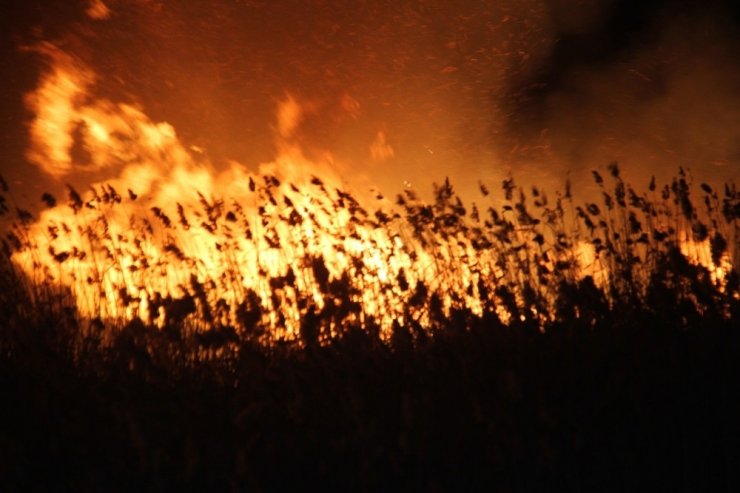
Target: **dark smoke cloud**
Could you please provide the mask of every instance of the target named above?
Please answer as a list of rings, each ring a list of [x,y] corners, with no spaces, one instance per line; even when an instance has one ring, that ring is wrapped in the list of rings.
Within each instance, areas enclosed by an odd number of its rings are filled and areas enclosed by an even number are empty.
[[[527,162],[542,166],[553,166],[557,174],[565,168],[576,170],[601,166],[616,159],[637,179],[644,180],[652,173],[666,179],[680,166],[690,167],[698,179],[729,180],[740,176],[740,47],[738,8],[729,2],[622,2],[593,2],[593,18],[567,29],[563,29],[561,10],[554,9],[553,23],[559,34],[544,62],[531,80],[538,83],[511,112],[517,116],[509,119],[508,134],[513,141],[526,143],[531,150],[516,157],[525,167]]]

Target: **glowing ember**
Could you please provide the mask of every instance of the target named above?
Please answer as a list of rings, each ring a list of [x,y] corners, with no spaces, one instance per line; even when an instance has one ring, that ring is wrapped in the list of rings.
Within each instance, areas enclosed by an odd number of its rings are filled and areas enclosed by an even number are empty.
[[[101,20],[108,19],[111,14],[110,10],[102,0],[89,0],[88,8],[86,10],[86,14],[91,18],[97,20]]]

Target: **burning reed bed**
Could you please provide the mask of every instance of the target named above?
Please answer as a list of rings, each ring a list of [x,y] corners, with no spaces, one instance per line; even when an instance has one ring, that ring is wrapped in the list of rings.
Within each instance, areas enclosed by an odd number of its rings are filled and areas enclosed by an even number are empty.
[[[6,397],[0,418],[0,486],[4,491],[172,489],[281,491],[293,487],[369,491],[387,490],[618,491],[647,489],[735,491],[740,484],[736,393],[740,339],[736,323],[740,301],[737,261],[740,196],[732,183],[717,191],[705,183],[695,190],[683,170],[668,186],[639,191],[624,182],[615,164],[605,177],[593,173],[603,197],[597,202],[578,203],[568,188],[550,197],[539,188],[526,191],[507,178],[495,192],[482,184],[477,202],[466,206],[448,182],[436,186],[429,204],[407,189],[392,202],[379,196],[368,203],[316,177],[293,184],[268,175],[244,181],[244,197],[199,197],[196,203],[152,204],[132,191],[121,193],[107,184],[83,196],[71,187],[66,205],[45,194],[47,209],[40,219],[18,208],[3,181],[0,209],[15,220],[4,235],[1,274],[0,384]]]
[[[525,325],[544,331],[557,322],[571,321],[594,327],[607,311],[637,310],[678,311],[685,325],[689,318],[731,319],[738,299],[738,238],[740,195],[731,183],[719,192],[702,183],[698,206],[685,171],[659,191],[653,179],[644,193],[623,182],[616,164],[610,166],[607,181],[596,171],[593,176],[603,195],[601,202],[576,203],[568,186],[552,200],[538,187],[527,193],[507,178],[499,195],[480,184],[481,199],[466,207],[449,182],[434,186],[434,202],[426,203],[408,188],[392,203],[379,195],[371,206],[313,176],[306,184],[283,183],[272,175],[246,180],[242,197],[207,197],[197,192],[197,204],[153,204],[129,189],[123,196],[109,184],[93,188],[85,199],[71,186],[67,205],[61,205],[48,193],[41,198],[49,207],[36,222],[31,214],[12,205],[4,184],[3,212],[17,218],[2,239],[5,318],[25,322],[38,316],[66,320],[76,328],[71,339],[80,344],[91,337],[105,346],[137,329],[155,328],[160,332],[196,340],[203,346],[224,349],[246,339],[267,346],[278,344],[323,345],[351,330],[367,330],[384,341],[408,331],[412,340],[433,335],[436,328],[454,323],[464,327],[483,317],[507,325]]]

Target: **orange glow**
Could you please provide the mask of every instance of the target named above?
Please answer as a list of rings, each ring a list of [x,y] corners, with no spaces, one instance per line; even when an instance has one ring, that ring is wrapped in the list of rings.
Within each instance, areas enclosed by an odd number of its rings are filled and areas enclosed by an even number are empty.
[[[713,282],[722,286],[726,281],[726,277],[733,267],[729,254],[727,252],[723,253],[716,264],[712,257],[711,246],[709,239],[699,242],[689,238],[685,238],[680,244],[681,251],[692,263],[706,267],[710,273]]]
[[[86,10],[86,14],[91,18],[97,20],[104,20],[109,18],[111,14],[111,11],[103,1],[104,0],[89,0],[88,7]]]
[[[330,301],[317,277],[323,263],[333,281],[348,273],[357,289],[351,300],[362,304],[364,314],[387,328],[402,314],[406,295],[394,284],[403,270],[411,287],[421,280],[433,286],[445,278],[461,291],[479,274],[455,261],[461,254],[470,255],[469,246],[440,245],[439,258],[431,258],[406,231],[397,230],[392,223],[381,228],[353,196],[341,190],[340,181],[331,170],[332,162],[310,162],[290,139],[301,118],[301,107],[290,95],[278,106],[276,132],[279,155],[252,174],[235,161],[222,173],[180,142],[172,125],[152,121],[136,106],[95,98],[89,90],[96,77],[88,68],[49,44],[40,49],[52,62],[38,89],[26,99],[36,116],[31,126],[32,146],[27,157],[49,174],[61,178],[81,170],[71,149],[78,145],[90,159],[81,169],[119,171],[117,176],[92,186],[89,193],[71,198],[71,203],[47,209],[29,231],[31,248],[15,254],[15,259],[35,281],[59,283],[71,290],[81,315],[112,320],[130,320],[137,317],[163,325],[166,310],[153,308],[152,299],[179,298],[205,287],[203,306],[225,302],[229,307],[222,322],[238,326],[237,308],[250,290],[257,294],[276,338],[295,338],[301,318],[309,308],[320,310]],[[291,277],[291,282],[275,292],[268,280]],[[312,299],[316,306],[298,308],[295,304],[297,297]],[[381,154],[393,153],[379,133]],[[454,282],[448,275],[453,272],[461,274]]]
[[[413,323],[428,330],[437,311],[448,317],[456,308],[480,317],[489,306],[505,324],[514,317],[544,322],[556,316],[544,304],[553,304],[559,280],[576,282],[590,276],[600,288],[610,284],[610,265],[590,241],[561,242],[555,236],[565,223],[560,200],[554,209],[537,190],[535,205],[543,210],[543,223],[526,211],[523,191],[519,203],[509,196],[501,214],[490,208],[491,220],[481,219],[478,209],[469,213],[447,183],[437,188],[437,202],[429,206],[418,199],[409,187],[394,205],[382,197],[358,197],[347,191],[334,171],[332,155],[309,160],[293,138],[303,115],[302,105],[288,94],[278,106],[274,134],[278,155],[253,173],[237,161],[218,172],[201,149],[184,145],[171,124],[152,121],[140,107],[94,96],[95,74],[89,67],[49,43],[38,48],[51,62],[37,90],[26,97],[34,116],[28,159],[54,178],[103,171],[111,177],[82,194],[69,187],[69,202],[45,209],[38,220],[20,231],[25,243],[12,257],[33,282],[68,289],[81,316],[123,322],[138,319],[164,327],[171,320],[187,319],[194,328],[226,324],[246,333],[256,326],[269,327],[265,340],[297,340],[302,322],[313,313],[337,314],[327,338],[342,330],[336,324],[375,321],[387,337],[395,323]],[[709,268],[718,284],[732,267],[727,255],[715,266],[707,243],[685,241],[679,243],[686,257]],[[378,132],[370,150],[375,161],[387,159],[395,154],[384,133]],[[515,187],[504,183],[507,196]]]

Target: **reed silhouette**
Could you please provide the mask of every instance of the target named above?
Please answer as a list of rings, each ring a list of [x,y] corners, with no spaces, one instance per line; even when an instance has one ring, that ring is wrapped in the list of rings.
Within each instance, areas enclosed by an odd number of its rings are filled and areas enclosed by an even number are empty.
[[[73,224],[42,223],[16,205],[7,184],[1,180],[0,209],[9,220],[0,255],[0,375],[5,404],[0,412],[0,484],[4,491],[218,489],[268,491],[317,488],[368,491],[386,490],[619,491],[642,489],[735,491],[740,486],[737,405],[740,287],[737,262],[740,195],[731,182],[718,191],[704,183],[696,189],[683,169],[669,185],[638,190],[624,182],[615,163],[606,176],[593,172],[603,200],[579,204],[568,186],[554,194],[535,187],[526,192],[509,177],[494,191],[483,183],[476,203],[465,204],[448,181],[434,187],[434,201],[426,203],[408,188],[392,204],[380,197],[373,206],[314,177],[307,186],[282,182],[268,175],[244,184],[249,198],[200,196],[199,208],[158,204],[132,209],[126,205],[144,200],[131,190],[122,195],[106,184],[84,196],[70,186],[66,206],[48,193],[41,196],[46,208],[69,207],[79,219]],[[227,267],[209,270],[186,231],[196,228],[217,239],[212,263]],[[107,227],[119,210],[131,215],[129,236]],[[352,249],[346,239],[355,239],[364,248]],[[246,263],[243,248],[256,256]],[[172,268],[180,281],[172,288]]]

